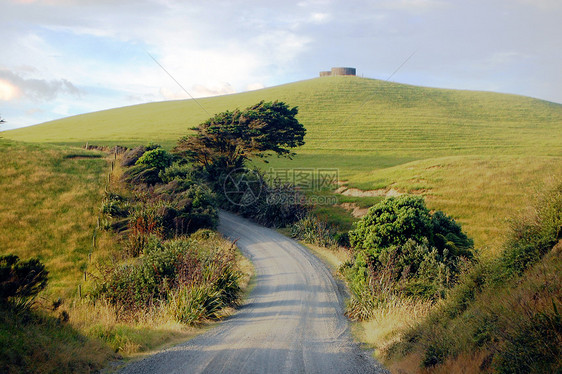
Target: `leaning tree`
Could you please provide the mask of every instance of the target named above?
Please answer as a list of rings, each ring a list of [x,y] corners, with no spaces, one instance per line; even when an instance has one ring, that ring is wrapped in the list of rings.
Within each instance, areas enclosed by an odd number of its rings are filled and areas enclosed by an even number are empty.
[[[210,172],[227,172],[244,166],[244,162],[252,157],[259,157],[263,158],[273,154],[290,158],[295,155],[290,149],[303,145],[306,131],[302,124],[295,118],[298,112],[297,107],[290,108],[286,103],[277,101],[273,102],[266,102],[262,101],[243,110],[228,111],[217,114],[193,129],[195,134],[182,137],[174,149],[175,153],[203,167]]]

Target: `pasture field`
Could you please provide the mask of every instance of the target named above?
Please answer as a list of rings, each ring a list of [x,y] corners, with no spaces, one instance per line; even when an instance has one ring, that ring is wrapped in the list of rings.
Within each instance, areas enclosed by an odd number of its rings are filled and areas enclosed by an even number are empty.
[[[299,107],[299,119],[307,129],[306,144],[298,150],[294,160],[271,158],[268,164],[256,160],[256,166],[263,168],[338,168],[340,178],[348,186],[365,190],[394,188],[399,191],[424,194],[431,208],[443,210],[457,218],[474,238],[478,248],[497,248],[507,227],[507,218],[522,205],[530,194],[553,175],[560,174],[562,162],[562,105],[526,97],[496,93],[427,88],[356,77],[328,77],[308,80],[250,92],[198,100],[206,112],[192,100],[158,102],[90,113],[3,133],[4,137],[25,141],[76,145],[85,143],[110,145],[115,144],[131,145],[156,142],[170,149],[178,138],[214,113],[248,106],[262,100],[280,100]],[[319,207],[319,211],[348,227],[353,219],[339,207]],[[337,196],[341,202],[355,201],[359,205],[365,205],[365,198]]]
[[[0,254],[12,253],[23,259],[38,257],[46,266],[49,272],[49,283],[46,294],[61,297],[68,297],[77,293],[77,287],[88,264],[88,255],[92,250],[92,241],[101,203],[105,173],[109,166],[101,153],[51,145],[29,144],[0,139],[0,230]],[[96,240],[96,249],[93,254],[94,257],[107,251],[110,245],[105,235],[99,234]]]
[[[313,79],[255,91],[198,100],[206,112],[192,100],[157,102],[85,114],[3,133],[5,137],[21,141],[82,144],[88,141],[93,144],[139,143],[152,141],[171,146],[191,128],[218,112],[245,107],[260,101],[280,100],[299,107],[299,119],[307,129],[306,145],[300,150],[303,155],[332,154],[342,157],[341,165],[350,164],[360,169],[369,167],[363,158],[355,159],[358,154],[382,162],[381,166],[414,159],[464,154],[523,154],[539,152],[559,156],[562,136],[562,105],[525,97],[495,93],[425,88],[356,77],[331,77]]]

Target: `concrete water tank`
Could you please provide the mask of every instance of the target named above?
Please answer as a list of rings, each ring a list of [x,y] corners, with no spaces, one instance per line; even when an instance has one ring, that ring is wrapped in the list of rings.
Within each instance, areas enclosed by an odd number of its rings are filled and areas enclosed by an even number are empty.
[[[350,67],[333,67],[331,70],[331,75],[338,75],[351,76],[355,76],[356,74],[356,68]]]

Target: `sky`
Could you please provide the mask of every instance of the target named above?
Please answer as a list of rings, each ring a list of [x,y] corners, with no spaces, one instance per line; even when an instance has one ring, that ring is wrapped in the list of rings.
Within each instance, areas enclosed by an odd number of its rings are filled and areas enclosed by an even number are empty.
[[[0,117],[6,121],[0,129],[6,130],[82,113],[147,102],[190,98],[152,58],[156,60],[195,98],[242,92],[317,77],[319,72],[338,66],[356,67],[359,76],[385,80],[399,67],[404,64],[390,79],[395,82],[433,87],[491,91],[517,94],[562,103],[562,0],[288,0],[284,1],[228,0],[0,0]]]

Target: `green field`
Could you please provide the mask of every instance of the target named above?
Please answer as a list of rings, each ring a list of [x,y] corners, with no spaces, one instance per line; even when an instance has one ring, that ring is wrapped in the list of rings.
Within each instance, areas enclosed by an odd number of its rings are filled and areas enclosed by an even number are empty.
[[[104,182],[108,164],[101,153],[50,145],[27,144],[0,139],[0,245],[0,254],[12,253],[23,259],[38,257],[45,263],[49,271],[49,284],[46,294],[58,297],[68,297],[75,294],[88,264],[88,255],[92,250],[92,241],[101,202]],[[109,245],[102,234],[98,234],[94,257],[107,250]]]
[[[281,100],[299,108],[298,118],[307,130],[306,142],[294,160],[272,159],[270,164],[256,163],[263,168],[338,168],[340,179],[346,181],[348,186],[364,189],[392,188],[425,195],[431,208],[444,210],[460,220],[475,240],[478,247],[496,249],[503,240],[501,236],[507,226],[506,218],[526,203],[529,195],[551,176],[562,173],[562,105],[520,96],[494,93],[427,88],[354,77],[331,77],[308,80],[246,93],[197,100],[207,111],[201,109],[193,100],[152,103],[96,112],[2,133],[4,137],[22,141],[64,144],[117,144],[130,145],[151,142],[157,142],[169,148],[192,127],[214,114],[228,109],[243,108],[262,100]],[[355,198],[360,205],[362,198]]]

